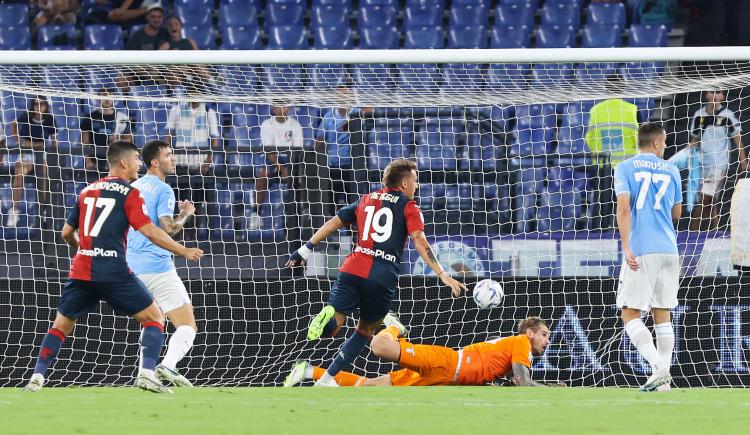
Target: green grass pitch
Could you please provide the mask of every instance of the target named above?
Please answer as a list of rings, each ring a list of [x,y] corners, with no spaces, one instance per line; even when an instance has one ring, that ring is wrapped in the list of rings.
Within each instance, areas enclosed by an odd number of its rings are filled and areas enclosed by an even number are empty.
[[[15,389],[0,389],[0,434],[195,434],[350,434],[358,435],[381,434],[584,434],[723,434],[750,433],[750,393],[742,389],[676,389],[666,393],[640,393],[635,389],[583,388],[416,387],[408,388],[291,388],[208,388],[178,389],[174,395],[157,395],[132,388],[48,388],[34,394]]]

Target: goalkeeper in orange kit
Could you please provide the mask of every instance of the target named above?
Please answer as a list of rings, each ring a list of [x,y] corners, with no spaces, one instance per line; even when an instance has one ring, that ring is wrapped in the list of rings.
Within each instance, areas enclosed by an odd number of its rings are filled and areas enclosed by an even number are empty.
[[[374,354],[382,358],[399,364],[403,369],[375,378],[368,378],[341,371],[335,378],[339,386],[422,386],[445,385],[483,385],[510,375],[514,386],[546,386],[531,380],[530,371],[532,357],[542,355],[549,343],[549,330],[545,322],[539,317],[529,317],[519,322],[518,335],[471,344],[457,351],[443,346],[413,344],[402,337],[406,332],[404,327],[394,316],[388,315],[385,323],[387,327],[375,336],[370,344]],[[297,361],[284,382],[284,386],[294,386],[307,379],[314,380],[322,376],[324,369],[312,366],[306,361]]]

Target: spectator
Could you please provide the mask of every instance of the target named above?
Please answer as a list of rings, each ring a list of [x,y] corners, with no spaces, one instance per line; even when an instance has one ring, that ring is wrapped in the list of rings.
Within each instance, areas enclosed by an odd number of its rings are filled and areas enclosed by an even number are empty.
[[[173,106],[169,112],[167,126],[169,132],[167,141],[175,151],[177,165],[193,169],[200,168],[200,174],[206,174],[212,162],[211,150],[218,150],[220,134],[218,116],[214,108],[207,108],[205,104],[200,102],[184,102]],[[188,150],[206,150],[205,154],[188,152]]]
[[[98,101],[99,107],[83,119],[80,125],[82,133],[81,143],[86,148],[86,169],[104,173],[108,171],[106,163],[106,155],[107,147],[111,142],[121,140],[131,142],[133,141],[131,126],[127,113],[115,109],[113,100],[108,89],[102,89],[97,93],[101,97]]]
[[[151,5],[147,8],[146,19],[146,24],[142,29],[137,31],[130,35],[126,45],[126,50],[157,50],[164,42],[169,40],[170,36],[168,31],[162,27],[164,15],[164,11],[160,3],[156,3]]]
[[[690,124],[690,142],[691,146],[699,145],[700,154],[702,163],[702,183],[690,228],[696,230],[704,229],[713,230],[717,229],[719,221],[717,210],[718,206],[714,202],[714,198],[722,191],[730,164],[730,145],[733,141],[737,148],[741,171],[746,171],[748,167],[748,162],[741,136],[742,129],[739,121],[733,112],[722,104],[725,100],[725,92],[721,90],[709,90],[703,93],[707,103],[695,112]]]
[[[737,181],[731,200],[731,209],[730,213],[731,223],[730,230],[731,244],[731,258],[734,269],[739,271],[740,276],[750,277],[750,178],[742,178]]]
[[[127,23],[136,20],[146,15],[147,21],[149,13],[157,8],[163,11],[160,1],[148,0],[111,0],[111,3],[115,8],[110,11],[107,18],[112,22]]]
[[[171,16],[167,23],[167,29],[169,37],[166,41],[162,42],[158,49],[163,50],[198,50],[197,45],[193,39],[188,37],[183,37],[183,24],[179,17],[175,16]]]
[[[53,116],[49,111],[49,104],[44,96],[36,96],[32,100],[27,111],[22,113],[11,124],[12,132],[20,149],[20,156],[15,165],[15,173],[12,184],[12,197],[13,205],[8,215],[6,226],[15,227],[18,223],[20,216],[18,205],[22,194],[25,176],[30,175],[32,171],[36,174],[37,187],[40,197],[40,202],[46,202],[47,182],[47,170],[46,157],[44,152],[46,140],[51,140],[53,148],[57,149],[56,133]]]
[[[76,11],[78,7],[78,0],[38,0],[39,11],[34,19],[33,24],[34,34],[42,26],[49,24],[74,24],[76,21]]]
[[[612,226],[612,213],[614,202],[612,184],[614,169],[620,162],[637,154],[637,133],[638,129],[637,106],[620,98],[610,98],[593,106],[590,113],[590,119],[585,136],[585,140],[590,150],[597,155],[598,169],[596,196],[594,207],[594,219],[592,219],[592,228],[606,230]],[[607,76],[606,83],[607,93],[612,95],[620,92],[621,79],[619,75]]]

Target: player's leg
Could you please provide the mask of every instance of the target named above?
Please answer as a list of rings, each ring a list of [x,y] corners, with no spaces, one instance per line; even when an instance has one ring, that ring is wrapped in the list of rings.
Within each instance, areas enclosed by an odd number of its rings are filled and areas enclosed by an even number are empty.
[[[675,342],[675,337],[672,323],[670,310],[678,305],[677,296],[679,288],[679,275],[680,267],[678,255],[662,254],[663,263],[660,269],[660,274],[651,304],[655,330],[657,350],[668,372],[671,376],[671,365]],[[659,391],[665,391],[669,389],[669,381],[656,389]]]
[[[290,373],[286,378],[283,385],[285,387],[290,387],[298,385],[305,380],[309,380],[318,381],[324,374],[326,369],[316,366],[312,366],[308,361],[302,360],[298,360],[293,367]],[[338,386],[362,386],[366,383],[367,378],[352,373],[341,371],[334,378]]]
[[[307,339],[313,341],[323,337],[334,337],[338,332],[345,321],[348,314],[354,311],[360,304],[360,300],[358,288],[362,279],[358,277],[345,273],[340,273],[330,291],[328,303],[311,321],[308,327]]]
[[[389,313],[385,317],[383,321],[385,328],[378,333],[373,339],[370,346],[373,353],[379,357],[394,362],[398,363],[401,349],[399,342],[399,338],[406,335],[407,331],[405,327],[394,314]]]
[[[382,318],[376,320],[360,319],[354,334],[351,335],[342,345],[337,355],[320,379],[316,382],[315,386],[334,386],[333,381],[337,374],[350,366],[363,349],[372,339],[373,333],[382,323]]]

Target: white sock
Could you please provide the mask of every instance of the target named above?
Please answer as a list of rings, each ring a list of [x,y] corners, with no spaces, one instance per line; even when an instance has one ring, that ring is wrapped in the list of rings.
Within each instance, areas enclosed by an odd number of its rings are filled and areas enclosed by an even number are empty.
[[[632,320],[625,325],[625,331],[629,337],[633,345],[637,348],[639,352],[647,361],[651,366],[652,372],[664,367],[660,356],[654,344],[652,333],[648,330],[640,318]]]
[[[176,370],[176,365],[188,352],[192,346],[197,332],[190,326],[184,325],[177,328],[176,330],[169,340],[166,354],[161,363],[161,364],[171,370]]]
[[[334,378],[326,370],[319,380],[316,382],[325,383],[329,382]]]
[[[308,365],[306,369],[305,370],[304,375],[305,379],[313,379],[314,375],[314,368],[312,365]]]
[[[666,367],[671,367],[672,358],[675,341],[673,326],[670,322],[655,325],[656,347],[661,358]]]

